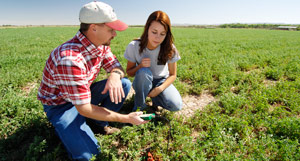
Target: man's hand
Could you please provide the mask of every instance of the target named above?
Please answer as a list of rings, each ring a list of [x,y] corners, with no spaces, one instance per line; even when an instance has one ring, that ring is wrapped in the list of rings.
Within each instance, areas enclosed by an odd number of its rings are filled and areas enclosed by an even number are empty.
[[[141,115],[144,113],[142,112],[133,112],[128,114],[129,118],[129,123],[133,124],[134,125],[138,125],[143,124],[148,122],[150,121],[146,121],[139,117],[139,115]]]
[[[125,98],[125,94],[123,89],[121,80],[120,79],[120,75],[116,73],[112,72],[107,81],[104,90],[100,93],[105,94],[108,90],[109,92],[109,93],[111,101],[117,104],[121,102],[122,102],[122,98]]]

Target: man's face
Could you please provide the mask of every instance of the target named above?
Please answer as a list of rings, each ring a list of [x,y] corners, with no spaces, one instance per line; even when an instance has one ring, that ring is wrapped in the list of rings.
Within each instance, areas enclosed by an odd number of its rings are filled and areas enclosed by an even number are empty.
[[[116,36],[117,36],[116,31],[113,29],[109,27],[104,24],[97,24],[93,27],[95,28],[94,33],[96,41],[96,45],[98,46],[103,45],[109,46],[112,39]]]

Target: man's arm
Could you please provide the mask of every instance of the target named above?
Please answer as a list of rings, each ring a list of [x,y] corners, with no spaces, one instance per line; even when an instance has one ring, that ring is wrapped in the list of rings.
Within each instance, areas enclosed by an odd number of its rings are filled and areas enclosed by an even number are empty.
[[[145,123],[147,123],[147,121],[145,121],[138,116],[142,114],[142,112],[133,112],[129,114],[122,114],[114,112],[105,108],[90,104],[84,104],[82,105],[75,105],[75,106],[77,110],[82,116],[97,120],[103,121],[116,122],[126,123],[130,123],[134,125],[139,125]]]

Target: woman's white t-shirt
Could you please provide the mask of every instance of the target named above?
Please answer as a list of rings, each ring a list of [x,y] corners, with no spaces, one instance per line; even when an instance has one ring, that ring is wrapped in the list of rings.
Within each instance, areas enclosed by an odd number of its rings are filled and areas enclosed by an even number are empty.
[[[142,58],[150,58],[151,60],[151,64],[150,69],[153,75],[153,78],[158,79],[158,78],[167,77],[169,76],[168,63],[172,63],[176,62],[181,59],[181,58],[174,44],[173,46],[175,53],[173,54],[173,58],[167,61],[168,62],[164,65],[158,65],[158,57],[160,49],[160,46],[153,50],[149,50],[148,48],[145,48],[141,54],[139,53],[140,45],[139,47],[140,41],[136,40],[133,41],[128,44],[128,45],[124,54],[124,57],[129,61],[137,64],[138,66],[141,62]]]

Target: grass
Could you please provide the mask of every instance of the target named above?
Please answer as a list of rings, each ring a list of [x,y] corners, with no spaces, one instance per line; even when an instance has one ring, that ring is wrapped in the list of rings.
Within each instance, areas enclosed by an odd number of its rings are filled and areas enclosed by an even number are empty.
[[[300,130],[300,101],[299,97],[300,91],[300,45],[300,32],[269,30],[239,29],[215,29],[211,30],[188,28],[173,28],[176,46],[182,58],[178,63],[178,78],[174,83],[182,95],[199,95],[204,91],[208,91],[219,100],[206,107],[201,111],[196,111],[193,117],[188,119],[174,118],[172,113],[168,112],[163,115],[171,121],[172,136],[168,147],[168,133],[169,127],[167,123],[153,121],[147,124],[139,126],[126,126],[122,128],[121,133],[110,136],[102,135],[97,135],[101,148],[101,154],[95,160],[140,160],[145,152],[149,147],[155,159],[168,160],[300,160]],[[36,97],[44,65],[51,51],[56,47],[74,36],[79,28],[73,27],[33,27],[31,28],[14,28],[0,29],[1,40],[0,53],[0,160],[68,160],[67,154],[43,112],[42,106]],[[126,68],[126,61],[123,55],[127,45],[131,40],[140,36],[143,30],[142,28],[130,28],[123,32],[118,32],[118,36],[112,41],[112,50],[119,59],[122,65]],[[125,108],[130,108],[133,100],[126,101]],[[103,70],[99,79],[105,78]]]

